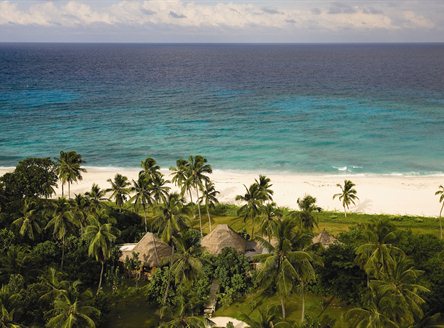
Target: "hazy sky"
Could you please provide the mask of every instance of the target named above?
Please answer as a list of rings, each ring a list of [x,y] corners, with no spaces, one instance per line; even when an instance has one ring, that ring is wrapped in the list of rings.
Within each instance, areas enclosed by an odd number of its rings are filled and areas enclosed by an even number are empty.
[[[51,0],[0,0],[0,41],[17,42],[21,41],[106,42],[444,42],[444,0],[394,0],[390,1],[376,0],[346,0],[340,1],[318,0],[286,0],[262,1],[234,0],[230,1],[218,0],[145,0],[83,0],[77,1]]]

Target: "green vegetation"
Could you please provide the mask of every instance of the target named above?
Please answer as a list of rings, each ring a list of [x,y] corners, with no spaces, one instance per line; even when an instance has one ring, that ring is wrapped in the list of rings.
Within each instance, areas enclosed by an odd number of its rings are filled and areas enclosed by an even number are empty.
[[[154,159],[148,158],[142,161],[138,179],[130,181],[120,174],[109,180],[110,188],[103,190],[94,184],[89,192],[71,197],[70,185],[82,179],[83,161],[78,153],[70,151],[61,153],[55,162],[48,158],[30,158],[19,162],[14,172],[0,176],[0,327],[204,327],[210,322],[203,315],[205,307],[212,302],[211,289],[217,302],[216,315],[230,316],[244,321],[253,327],[438,327],[443,321],[440,315],[444,310],[444,245],[440,218],[434,218],[347,213],[348,206],[358,198],[352,181],[345,181],[338,195],[343,205],[345,214],[321,211],[313,196],[308,195],[296,202],[299,210],[280,208],[274,203],[271,180],[261,175],[236,198],[242,206],[220,204],[217,199],[218,192],[211,180],[212,169],[205,158],[199,155],[180,160],[171,168],[172,182],[180,189],[179,193],[171,192],[169,184]],[[201,238],[219,224],[227,224],[245,238],[256,251],[256,255],[246,256],[231,248],[224,248],[216,254],[210,254],[201,247]],[[148,231],[153,233],[150,238],[159,267],[150,267],[147,261],[136,253],[122,263],[119,244],[138,242]],[[330,245],[313,244],[313,237],[324,229],[338,239]],[[68,185],[68,197],[52,198],[58,182]],[[158,254],[159,240],[171,251],[168,255]],[[441,185],[436,193],[440,204],[444,202],[443,189]]]

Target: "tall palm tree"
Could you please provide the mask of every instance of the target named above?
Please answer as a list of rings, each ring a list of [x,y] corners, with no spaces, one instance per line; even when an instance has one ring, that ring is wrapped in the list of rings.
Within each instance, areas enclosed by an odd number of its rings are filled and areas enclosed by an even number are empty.
[[[70,151],[66,152],[61,151],[60,156],[57,160],[57,173],[62,183],[62,198],[64,195],[64,184],[68,182],[68,196],[70,199],[70,186],[73,182],[77,182],[78,180],[82,180],[82,172],[86,172],[86,170],[80,166],[85,163],[82,159],[81,155],[74,151]]]
[[[139,177],[137,181],[133,180],[133,186],[130,190],[135,194],[130,198],[130,202],[133,202],[135,208],[142,208],[144,212],[144,222],[145,232],[147,232],[147,206],[152,204],[154,201],[152,198],[152,191],[147,180],[143,177]]]
[[[314,227],[318,227],[318,223],[317,220],[313,214],[316,211],[320,213],[321,209],[316,203],[316,198],[306,194],[303,198],[298,198],[297,203],[301,212],[299,213],[299,217],[301,224],[301,228],[309,231],[313,231]]]
[[[160,236],[163,241],[170,244],[172,247],[172,254],[169,259],[170,261],[170,268],[172,265],[172,259],[174,258],[175,248],[174,240],[177,240],[179,233],[188,227],[187,222],[188,218],[186,214],[186,208],[184,207],[183,198],[177,193],[171,193],[168,197],[165,203],[159,205],[160,214],[154,219],[153,226]],[[162,305],[165,306],[170,286],[170,275],[168,275],[167,287],[162,300]]]
[[[111,197],[112,198],[114,198],[115,202],[119,209],[120,210],[126,201],[131,190],[129,187],[130,185],[130,181],[129,183],[128,178],[120,174],[116,174],[114,178],[114,181],[110,179],[106,180],[111,184],[111,188],[107,189],[107,192],[112,192]]]
[[[40,223],[39,208],[35,200],[25,199],[23,207],[21,210],[21,216],[17,219],[11,223],[19,228],[19,234],[22,236],[27,236],[30,240],[34,240],[36,236],[40,234],[42,230]]]
[[[344,186],[337,184],[337,185],[341,190],[341,192],[334,195],[333,194],[333,198],[334,200],[337,196],[341,202],[344,209],[345,218],[347,215],[347,210],[352,203],[354,205],[356,200],[359,200],[356,189],[354,189],[355,185],[352,181],[348,180],[344,180]]]
[[[64,197],[57,199],[53,206],[52,216],[51,220],[47,223],[46,229],[53,227],[53,236],[62,243],[62,253],[61,264],[60,268],[63,269],[64,258],[65,250],[65,241],[67,236],[75,231],[75,228],[78,227],[78,223],[75,219],[69,203]]]
[[[393,263],[393,256],[398,255],[403,253],[402,250],[395,246],[394,243],[396,239],[395,227],[385,220],[379,220],[365,226],[364,233],[365,238],[364,243],[357,247],[356,251],[357,257],[356,259],[358,263],[366,272],[368,276],[372,276],[378,278],[385,272],[388,270]]]
[[[443,234],[442,223],[441,218],[442,220],[442,214],[444,207],[444,185],[440,185],[438,190],[434,194],[439,196],[439,202],[442,204],[441,207],[439,215],[440,233],[440,239],[443,239]]]
[[[248,189],[244,184],[245,191],[246,191],[244,195],[237,195],[235,199],[239,201],[245,202],[245,204],[240,207],[238,211],[238,215],[242,217],[244,221],[244,226],[249,218],[252,223],[252,233],[251,238],[254,239],[254,235],[255,219],[260,215],[261,211],[261,207],[263,203],[263,199],[259,190],[256,184],[252,184]]]
[[[104,269],[105,262],[111,257],[111,252],[113,244],[117,238],[119,231],[115,228],[109,223],[100,223],[98,219],[93,220],[91,225],[87,226],[84,233],[84,237],[89,243],[88,251],[88,255],[95,258],[99,262],[101,263],[101,270],[97,292],[98,294],[101,288]]]
[[[69,291],[60,294],[54,301],[53,308],[50,312],[51,317],[46,324],[46,327],[51,328],[57,328],[61,327],[68,328],[81,328],[85,327],[94,328],[97,326],[92,318],[100,316],[100,311],[90,304],[92,303],[92,294],[89,289],[82,293],[79,293],[78,289],[79,281],[73,283],[73,285]]]
[[[214,184],[210,181],[205,181],[205,186],[203,190],[202,191],[202,196],[198,199],[199,203],[204,203],[206,209],[208,220],[209,226],[209,230],[211,233],[212,229],[211,222],[211,218],[209,210],[210,208],[214,208],[215,206],[218,202],[217,198],[217,194],[220,192],[216,190]]]
[[[185,193],[189,192],[190,202],[193,202],[191,191],[192,187],[189,181],[188,174],[189,171],[188,166],[188,161],[184,159],[178,159],[176,162],[176,167],[171,167],[170,169],[172,177],[172,181],[176,186],[180,188],[180,193],[183,198],[185,194]]]
[[[264,239],[259,237],[257,239],[268,249],[270,253],[257,256],[257,259],[263,263],[257,277],[260,286],[262,286],[262,290],[273,290],[279,295],[282,313],[282,317],[285,321],[286,316],[285,305],[285,301],[295,288],[295,282],[299,282],[302,302],[301,321],[303,323],[305,316],[305,309],[304,286],[309,282],[315,279],[315,271],[313,266],[316,261],[315,257],[309,252],[304,250],[293,250],[292,245],[292,240],[297,229],[297,223],[294,219],[286,218],[277,222],[275,230],[273,232],[273,237],[277,240],[274,246]]]
[[[207,164],[207,159],[200,155],[190,156],[188,162],[188,170],[187,174],[189,183],[194,188],[198,200],[200,198],[199,194],[199,190],[202,190],[205,182],[209,180],[208,174],[212,174],[212,170],[211,165]],[[203,236],[202,225],[202,221],[201,210],[199,200],[197,203],[199,219],[201,236]]]

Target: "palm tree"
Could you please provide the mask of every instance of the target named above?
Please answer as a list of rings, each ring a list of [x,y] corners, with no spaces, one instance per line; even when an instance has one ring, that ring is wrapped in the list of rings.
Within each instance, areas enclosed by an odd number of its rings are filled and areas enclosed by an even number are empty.
[[[169,194],[165,202],[159,205],[159,210],[160,214],[154,219],[153,226],[163,241],[171,244],[172,238],[187,227],[187,222],[188,218],[186,214],[186,209],[183,203],[183,199],[178,193],[173,193]]]
[[[81,194],[75,194],[74,198],[71,202],[72,207],[76,220],[79,222],[80,230],[81,235],[83,232],[83,230],[86,226],[88,222],[88,216],[91,210],[91,203],[88,197],[85,196]]]
[[[186,192],[189,192],[190,202],[193,202],[192,197],[191,190],[192,188],[189,182],[188,173],[188,161],[184,159],[178,159],[176,162],[176,167],[171,167],[170,169],[172,177],[172,181],[176,186],[180,188],[181,192],[180,193],[182,197],[184,196]]]
[[[282,219],[283,214],[281,210],[275,205],[277,204],[273,202],[268,204],[264,205],[261,211],[261,215],[260,232],[268,238],[268,242],[271,242],[271,238],[276,227],[278,220]]]
[[[60,156],[57,160],[57,173],[62,183],[62,198],[64,195],[64,184],[68,182],[68,196],[70,199],[70,187],[71,183],[75,182],[82,179],[81,173],[87,170],[80,166],[85,163],[82,159],[81,155],[74,151],[70,151],[66,152],[61,151]]]
[[[114,181],[110,179],[106,180],[111,184],[111,188],[107,189],[107,192],[112,192],[111,197],[115,199],[115,203],[119,208],[120,211],[122,207],[124,203],[125,203],[130,192],[130,183],[128,180],[128,178],[120,174],[116,174],[114,178]]]
[[[321,209],[316,203],[316,198],[309,195],[305,195],[302,199],[300,198],[297,199],[297,203],[301,212],[299,214],[299,218],[301,222],[301,228],[309,231],[313,231],[314,227],[318,227],[318,223],[316,219],[312,213],[316,211],[320,213]]]
[[[356,259],[358,263],[366,272],[368,276],[373,276],[377,278],[382,274],[388,270],[393,263],[393,256],[404,253],[399,248],[394,245],[396,238],[395,227],[385,220],[379,220],[365,226],[364,233],[365,239],[364,243],[357,247],[356,251],[357,257]]]
[[[131,190],[134,194],[130,199],[131,202],[133,202],[135,208],[142,207],[144,212],[144,221],[145,233],[147,230],[147,206],[153,203],[152,192],[149,185],[144,177],[139,177],[137,181],[133,181],[133,186]]]
[[[79,281],[73,283],[69,290],[64,293],[61,293],[54,301],[53,308],[50,312],[51,317],[46,324],[46,327],[51,328],[56,328],[60,327],[69,328],[82,328],[84,327],[95,328],[96,326],[93,318],[100,316],[100,311],[90,304],[92,301],[92,294],[89,289],[82,293],[79,293],[78,289]]]
[[[174,244],[177,251],[171,255],[168,260],[170,263],[171,268],[171,272],[175,279],[176,286],[182,285],[185,286],[189,286],[201,275],[203,266],[201,261],[198,247],[195,245],[187,245],[179,239],[175,237]]]
[[[196,193],[198,199],[200,198],[199,194],[199,190],[203,189],[204,182],[209,181],[208,174],[212,174],[212,170],[211,165],[207,164],[207,159],[200,155],[190,156],[188,162],[188,167],[187,165],[188,170],[187,174],[188,178],[188,182],[194,189]],[[197,202],[198,211],[200,227],[201,236],[203,236],[202,225],[202,218],[201,213],[200,204],[201,203]]]
[[[63,271],[63,266],[65,250],[65,241],[67,236],[73,232],[78,225],[78,223],[75,219],[69,203],[65,198],[59,198],[55,203],[53,209],[52,216],[51,220],[47,223],[46,229],[52,227],[53,231],[53,236],[62,243],[62,252],[61,265],[60,267]]]
[[[269,184],[271,180],[267,177],[263,175],[259,175],[259,179],[255,179],[255,183],[257,186],[260,197],[263,201],[271,201],[273,200],[272,196],[274,192],[271,190],[272,184]]]
[[[187,228],[187,219],[186,210],[183,203],[183,198],[177,193],[171,193],[168,197],[165,203],[159,205],[160,214],[154,219],[153,226],[157,231],[163,241],[170,244],[172,247],[172,254],[169,259],[170,261],[170,268],[172,265],[172,261],[174,257],[175,245],[174,241],[180,232]],[[162,301],[162,305],[165,306],[170,286],[170,275],[168,275],[167,287]]]
[[[155,201],[158,204],[165,201],[167,199],[169,190],[171,188],[165,185],[171,181],[169,181],[164,179],[162,174],[161,174],[148,182],[150,182],[150,187],[152,195],[152,197]]]
[[[0,328],[20,328],[21,326],[14,321],[14,310],[8,311],[8,310],[1,301],[0,303]]]
[[[59,297],[63,294],[66,294],[70,287],[70,281],[66,280],[63,280],[64,276],[62,272],[58,271],[54,268],[50,267],[47,271],[46,274],[41,277],[43,283],[47,290],[40,298],[42,300],[47,300],[51,301]]]
[[[160,171],[160,167],[157,164],[156,160],[152,158],[149,157],[144,160],[141,163],[142,170],[139,172],[139,176],[145,177],[148,180],[153,180],[158,177],[162,175]]]
[[[38,214],[39,209],[35,200],[25,199],[23,207],[21,211],[21,215],[18,219],[14,220],[12,224],[19,228],[19,234],[22,236],[27,236],[30,240],[34,240],[36,236],[40,234],[42,230],[40,223],[40,218]]]
[[[92,186],[90,191],[85,193],[85,196],[88,200],[90,204],[91,209],[96,210],[102,207],[102,201],[109,200],[109,199],[105,197],[106,193],[106,190],[102,190],[98,185],[94,183]]]
[[[422,305],[426,302],[421,295],[428,292],[428,289],[418,283],[419,276],[423,273],[419,270],[414,269],[410,262],[405,255],[396,255],[392,264],[380,277],[381,279],[369,281],[370,299],[368,304],[363,307],[354,308],[348,311],[344,316],[345,321],[352,327],[374,327],[381,328],[390,327],[394,328],[407,327],[412,327],[414,323],[423,317]]]
[[[246,193],[243,195],[237,195],[235,199],[237,201],[241,201],[246,203],[240,207],[238,211],[238,215],[243,217],[244,222],[244,226],[249,218],[252,222],[252,234],[251,236],[254,240],[254,233],[255,219],[260,215],[262,203],[263,203],[261,194],[256,184],[252,184],[248,189],[244,184],[244,186]]]
[[[208,218],[209,225],[209,229],[210,233],[212,231],[211,220],[209,209],[215,207],[215,206],[218,202],[217,198],[217,194],[219,194],[219,191],[216,191],[214,184],[210,181],[205,181],[205,187],[202,191],[202,196],[198,199],[199,203],[204,203],[205,205],[206,210]]]
[[[251,328],[276,328],[283,327],[281,328],[287,327],[289,328],[294,327],[289,323],[285,322],[281,320],[281,316],[279,312],[279,306],[274,305],[270,306],[263,306],[257,309],[257,315],[256,317],[243,313],[241,313],[239,318],[244,322]]]
[[[105,262],[111,257],[111,253],[112,247],[119,233],[119,231],[113,227],[110,223],[100,223],[98,219],[94,219],[91,225],[87,226],[85,230],[84,237],[89,243],[88,251],[88,255],[95,258],[99,262],[101,263],[101,270],[97,292],[98,294],[101,288]]]
[[[299,281],[302,301],[301,322],[303,322],[305,317],[305,307],[304,288],[305,284],[315,279],[315,273],[313,265],[316,260],[311,253],[304,250],[298,250],[296,251],[292,249],[292,240],[296,232],[297,222],[290,218],[279,220],[273,232],[273,237],[277,240],[274,246],[264,239],[259,237],[257,239],[268,249],[270,253],[257,256],[257,259],[263,263],[257,277],[259,286],[262,286],[262,290],[274,290],[279,295],[282,313],[282,317],[285,321],[286,314],[285,307],[285,301],[295,287],[294,283]]]
[[[165,328],[177,328],[181,327],[186,328],[204,328],[208,327],[208,319],[198,316],[191,316],[186,314],[185,312],[184,299],[181,297],[177,308],[172,315],[173,319],[170,321],[162,324],[158,327]]]
[[[345,218],[347,215],[347,210],[351,204],[355,205],[355,200],[359,200],[356,189],[352,188],[356,185],[351,181],[349,180],[344,180],[344,186],[337,184],[337,186],[341,189],[341,193],[338,193],[332,196],[334,200],[337,196],[341,202],[344,209]]]
[[[394,261],[387,271],[383,272],[380,280],[372,280],[370,283],[370,289],[376,291],[384,297],[391,301],[385,303],[385,310],[388,316],[392,318],[395,322],[400,323],[404,326],[411,326],[416,321],[420,319],[424,316],[422,305],[426,302],[421,295],[430,292],[427,288],[418,283],[419,278],[423,272],[414,268],[410,260],[403,254],[394,257]],[[394,306],[391,309],[390,305]]]
[[[443,233],[442,224],[441,217],[442,219],[442,214],[444,207],[444,185],[440,185],[438,191],[434,192],[436,193],[434,194],[439,196],[439,202],[442,203],[442,204],[439,215],[440,233],[440,239],[443,239]]]

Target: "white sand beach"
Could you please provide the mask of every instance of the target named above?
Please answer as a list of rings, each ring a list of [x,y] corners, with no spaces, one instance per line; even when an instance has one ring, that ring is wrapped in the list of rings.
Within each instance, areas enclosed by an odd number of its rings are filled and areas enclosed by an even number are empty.
[[[240,172],[215,170],[212,177],[216,185],[216,189],[220,191],[219,200],[226,203],[234,203],[235,196],[244,192],[244,184],[249,186],[260,173],[268,176],[273,184],[274,200],[278,205],[293,208],[297,207],[296,198],[309,194],[317,198],[318,205],[327,210],[342,210],[341,204],[337,199],[333,200],[332,195],[338,192],[337,183],[343,183],[344,179],[350,179],[356,184],[359,200],[351,210],[355,212],[431,216],[437,216],[440,208],[437,198],[434,194],[440,184],[444,184],[444,176],[406,176],[384,175],[315,175],[268,172]],[[71,186],[71,194],[83,193],[89,190],[94,182],[102,188],[107,188],[111,185],[106,180],[113,177],[117,172],[131,179],[136,179],[139,168],[105,168],[89,167],[80,182]],[[0,175],[13,170],[13,168],[0,168]],[[170,171],[164,169],[163,173],[168,176]],[[56,192],[61,193],[60,187]]]

